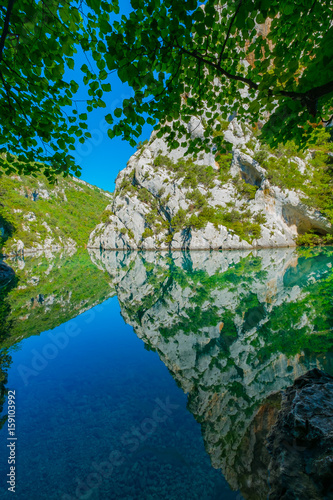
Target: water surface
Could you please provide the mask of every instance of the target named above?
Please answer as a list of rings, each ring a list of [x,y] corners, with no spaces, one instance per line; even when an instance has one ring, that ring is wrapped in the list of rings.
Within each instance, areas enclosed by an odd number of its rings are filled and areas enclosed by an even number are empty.
[[[278,411],[281,391],[309,369],[317,367],[332,373],[333,280],[332,276],[333,248],[311,250],[264,250],[256,252],[129,253],[99,252],[44,256],[8,262],[16,270],[16,280],[2,291],[0,334],[2,338],[0,392],[3,419],[1,432],[0,498],[10,498],[5,478],[8,472],[7,455],[6,389],[14,389],[17,395],[16,498],[29,500],[81,498],[102,499],[196,499],[265,499],[269,493],[268,470],[269,456],[265,446],[265,437]]]

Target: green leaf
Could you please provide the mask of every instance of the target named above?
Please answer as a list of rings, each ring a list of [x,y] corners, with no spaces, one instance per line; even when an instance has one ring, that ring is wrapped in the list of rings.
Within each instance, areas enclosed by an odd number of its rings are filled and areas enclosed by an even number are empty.
[[[282,8],[284,14],[289,15],[293,13],[294,9],[294,4],[292,3],[286,3]]]
[[[111,114],[107,114],[105,117],[105,119],[108,124],[112,124],[113,122],[113,118]]]
[[[185,0],[132,0],[133,11],[116,20],[110,13],[119,11],[119,1],[87,0],[83,23],[77,2],[47,2],[20,0],[15,2],[10,21],[10,32],[6,39],[0,79],[1,147],[5,147],[27,166],[29,162],[47,162],[51,174],[62,169],[65,174],[75,170],[75,162],[67,160],[73,137],[82,137],[88,118],[87,114],[100,107],[106,109],[102,93],[111,91],[107,73],[116,70],[120,80],[129,84],[128,94],[136,96],[123,103],[124,115],[120,107],[113,114],[121,123],[113,123],[111,113],[105,119],[114,128],[108,135],[119,136],[130,142],[139,135],[144,124],[152,126],[174,146],[180,141],[187,144],[191,153],[207,150],[214,132],[221,132],[220,126],[216,127],[217,111],[224,117],[237,113],[240,120],[263,121],[268,143],[274,144],[291,139],[300,144],[308,134],[307,129],[322,117],[330,118],[333,101],[332,92],[320,93],[316,90],[333,80],[333,42],[331,2],[256,0],[252,2],[229,2]],[[87,112],[79,115],[81,131],[75,128],[77,111],[67,118],[66,107],[76,108],[72,95],[79,91],[82,80],[88,88]],[[184,124],[189,122],[192,116],[200,116],[204,107],[206,112],[205,139],[191,137]],[[306,99],[298,102],[281,95],[281,90],[318,95],[316,107]],[[263,36],[258,36],[258,23],[263,24],[268,17],[273,20]],[[76,64],[78,51],[86,54],[88,60],[79,68]],[[76,71],[75,79],[69,81],[67,69]],[[170,121],[167,127],[157,128],[167,117]],[[227,38],[224,52],[220,61],[221,50]],[[45,11],[46,2],[50,11],[48,16]],[[237,8],[239,13],[230,25]],[[245,88],[244,96],[238,92]],[[41,140],[46,149],[40,148]]]
[[[104,83],[106,84],[102,84],[101,87],[103,91],[110,92],[111,90],[111,84],[109,83]]]

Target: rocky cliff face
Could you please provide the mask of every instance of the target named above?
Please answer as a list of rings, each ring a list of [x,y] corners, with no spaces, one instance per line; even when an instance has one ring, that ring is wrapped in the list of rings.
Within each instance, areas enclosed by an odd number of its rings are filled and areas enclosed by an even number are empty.
[[[293,189],[294,184],[287,189],[282,183],[280,187],[269,180],[273,176],[254,159],[273,156],[268,152],[259,154],[260,144],[247,127],[242,126],[235,120],[223,123],[225,142],[232,146],[231,154],[202,153],[195,159],[186,159],[184,147],[170,152],[165,142],[153,133],[148,143],[132,156],[126,168],[118,174],[113,202],[105,211],[105,220],[98,225],[90,235],[88,247],[108,249],[244,249],[266,247],[293,247],[298,235],[311,231],[321,234],[332,233],[332,225],[319,211],[307,204],[301,189]],[[305,183],[311,179],[311,168],[307,163],[307,159],[302,159],[291,154],[287,161],[287,168],[296,171]],[[204,125],[193,117],[187,126],[193,138],[201,138],[204,133]]]
[[[254,256],[249,251],[172,253],[166,252],[110,252],[90,251],[91,259],[102,269],[106,269],[112,277],[125,321],[130,324],[149,349],[155,349],[183,391],[189,394],[188,407],[202,427],[203,438],[213,466],[221,470],[232,487],[246,493],[245,498],[267,499],[267,452],[262,444],[266,432],[274,422],[279,408],[279,399],[270,399],[273,394],[291,385],[297,377],[317,366],[333,371],[332,357],[327,352],[332,341],[331,319],[331,307],[326,299],[330,293],[326,287],[331,276],[332,257],[329,251],[318,251],[304,255],[293,249],[259,250]]]

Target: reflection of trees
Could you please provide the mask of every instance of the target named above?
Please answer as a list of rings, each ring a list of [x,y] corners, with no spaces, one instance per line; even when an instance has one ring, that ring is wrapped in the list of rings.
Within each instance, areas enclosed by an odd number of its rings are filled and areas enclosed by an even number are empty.
[[[0,411],[2,410],[6,394],[7,373],[11,360],[6,350],[23,338],[38,334],[46,330],[52,329],[107,299],[114,294],[108,274],[102,272],[94,265],[86,252],[78,252],[74,254],[63,252],[52,254],[39,254],[23,259],[18,257],[10,259],[10,264],[15,270],[16,274],[6,265],[0,263]],[[1,419],[1,426],[7,418]],[[19,280],[20,288],[15,287]]]
[[[34,255],[23,259],[12,259],[10,263],[15,270],[20,283],[20,287],[12,290],[8,299],[11,310],[7,320],[10,324],[5,330],[10,333],[5,344],[7,348],[17,342],[17,341],[56,327],[78,315],[82,312],[102,302],[114,294],[109,277],[106,273],[102,273],[91,261],[88,254],[83,250],[72,255],[66,252]]]
[[[104,265],[113,277],[123,316],[149,348],[157,352],[180,387],[189,394],[188,408],[201,425],[206,449],[215,468],[220,468],[231,486],[242,491],[246,499],[263,499],[267,497],[267,473],[268,457],[265,445],[265,436],[274,422],[279,408],[279,392],[292,384],[296,378],[317,365],[325,369],[332,368],[332,357],[326,353],[332,349],[332,298],[333,294],[332,253],[326,248],[306,252],[293,250],[262,250],[255,255],[238,252],[206,253],[202,252],[163,254],[146,253],[124,256],[105,252],[92,254],[98,266]]]
[[[6,393],[7,373],[11,360],[6,350],[23,338],[38,334],[46,330],[50,330],[109,298],[114,292],[108,274],[100,271],[91,261],[88,254],[84,251],[73,254],[69,252],[37,254],[27,258],[14,257],[9,261],[16,274],[5,264],[1,265],[0,260],[0,409],[2,409]],[[20,287],[15,287],[19,281]],[[6,421],[2,419],[1,424]]]
[[[2,281],[0,278],[0,348],[4,341],[8,337],[12,323],[9,317],[11,310],[10,305],[8,299],[8,295],[12,288],[16,287],[17,281],[16,277],[13,275],[8,278],[7,277]]]

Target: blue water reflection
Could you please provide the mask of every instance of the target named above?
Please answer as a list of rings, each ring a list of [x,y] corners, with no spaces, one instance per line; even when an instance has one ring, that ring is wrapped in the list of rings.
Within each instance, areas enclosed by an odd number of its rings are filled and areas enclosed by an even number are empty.
[[[44,256],[9,262],[16,271],[16,282],[0,292],[0,337],[1,341],[0,400],[3,418],[0,433],[0,498],[12,498],[5,480],[8,471],[8,435],[6,390],[16,390],[16,496],[19,500],[128,499],[266,499],[269,492],[269,455],[265,443],[280,407],[281,391],[291,385],[297,377],[316,367],[332,373],[333,315],[333,248],[308,250],[281,249],[252,252],[133,253],[92,251],[69,256]]]
[[[199,425],[186,407],[186,396],[177,385],[156,353],[148,351],[121,317],[117,298],[112,298],[48,333],[22,341],[20,349],[11,352],[12,360],[7,387],[16,391],[17,421],[17,484],[15,498],[27,500],[71,498],[113,499],[126,498],[214,498],[223,490],[223,498],[237,498],[219,472],[213,469],[204,448]],[[5,425],[1,431],[1,478],[8,473],[6,446],[7,429]],[[1,483],[1,498],[11,498],[11,494]],[[66,345],[65,333],[71,335],[65,348],[53,348],[49,346]]]

